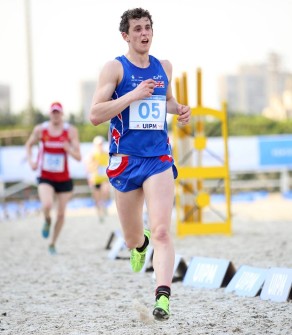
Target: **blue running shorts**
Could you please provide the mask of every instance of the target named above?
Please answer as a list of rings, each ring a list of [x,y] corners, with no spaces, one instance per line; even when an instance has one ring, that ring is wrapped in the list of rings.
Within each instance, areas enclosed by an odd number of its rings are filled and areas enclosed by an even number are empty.
[[[122,156],[116,156],[112,155],[110,158],[109,165],[106,172],[110,182],[114,188],[122,192],[126,192],[134,190],[142,187],[142,185],[146,179],[155,174],[161,173],[172,166],[174,179],[176,179],[178,174],[172,156],[168,155],[153,157]]]

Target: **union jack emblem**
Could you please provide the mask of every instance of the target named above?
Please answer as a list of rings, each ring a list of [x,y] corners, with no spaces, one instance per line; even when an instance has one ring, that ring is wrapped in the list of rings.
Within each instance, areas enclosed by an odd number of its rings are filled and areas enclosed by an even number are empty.
[[[155,88],[158,88],[156,87],[160,88],[164,88],[164,81],[156,81]]]

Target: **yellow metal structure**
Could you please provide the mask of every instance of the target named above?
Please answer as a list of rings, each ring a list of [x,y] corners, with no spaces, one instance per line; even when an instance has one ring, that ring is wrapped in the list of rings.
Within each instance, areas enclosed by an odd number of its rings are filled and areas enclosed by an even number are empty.
[[[173,152],[178,172],[178,177],[176,180],[176,200],[177,234],[179,236],[201,234],[231,234],[231,210],[230,177],[229,172],[228,149],[227,110],[226,103],[222,103],[222,110],[216,110],[202,106],[201,97],[201,71],[198,70],[197,75],[198,83],[197,87],[198,101],[197,107],[191,108],[191,121],[185,132],[174,117],[173,124],[173,136],[174,148]],[[204,121],[208,116],[219,121],[221,128],[224,156],[220,166],[203,166],[203,152],[206,148],[207,144],[207,139],[204,133]],[[220,220],[212,221],[204,221],[204,212],[211,203],[211,199],[210,195],[204,188],[204,180],[219,179],[224,182],[225,208],[224,216],[220,216]],[[184,79],[180,87],[177,80],[177,100],[181,103],[187,103],[187,91],[186,76],[184,73]],[[192,152],[196,152],[196,162],[185,150],[186,147],[190,148]],[[190,135],[193,128],[194,136]],[[187,159],[181,158],[186,156]],[[184,99],[180,98],[184,95]]]

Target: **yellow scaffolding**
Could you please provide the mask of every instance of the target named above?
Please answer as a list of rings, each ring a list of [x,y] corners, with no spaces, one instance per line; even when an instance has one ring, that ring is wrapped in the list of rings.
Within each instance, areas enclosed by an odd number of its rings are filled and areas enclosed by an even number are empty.
[[[227,112],[226,103],[222,103],[222,110],[216,110],[202,106],[202,101],[201,94],[202,90],[201,77],[201,70],[197,69],[197,106],[191,109],[191,121],[188,126],[181,127],[177,121],[177,117],[173,119],[173,137],[174,146],[173,151],[174,157],[178,171],[178,177],[176,180],[176,195],[175,200],[176,204],[177,234],[179,236],[199,234],[216,234],[221,233],[231,235],[231,208],[230,181],[228,155],[228,147]],[[203,153],[207,145],[207,139],[204,133],[204,121],[206,117],[212,117],[220,122],[223,145],[224,156],[223,160],[219,166],[203,166]],[[206,220],[204,215],[207,208],[211,208],[211,204],[210,190],[204,186],[204,180],[213,180],[218,179],[224,182],[225,208],[225,216],[219,215],[220,220]],[[176,86],[177,102],[184,104],[188,104],[187,77],[185,72],[181,79],[176,79]],[[193,155],[194,151],[196,154],[196,165]]]

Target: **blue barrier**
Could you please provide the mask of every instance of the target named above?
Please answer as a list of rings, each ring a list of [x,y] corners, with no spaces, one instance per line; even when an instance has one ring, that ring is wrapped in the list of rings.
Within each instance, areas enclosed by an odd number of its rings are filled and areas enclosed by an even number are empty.
[[[267,197],[269,193],[266,191],[256,191],[254,192],[242,192],[235,194],[234,193],[231,197],[231,201],[234,202],[252,202],[256,200],[265,198]],[[225,202],[225,195],[223,194],[215,194],[211,195],[211,202]]]

